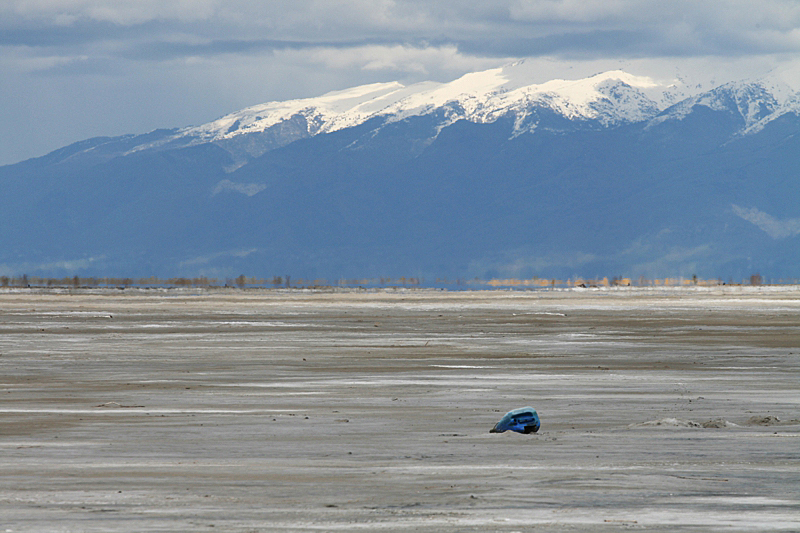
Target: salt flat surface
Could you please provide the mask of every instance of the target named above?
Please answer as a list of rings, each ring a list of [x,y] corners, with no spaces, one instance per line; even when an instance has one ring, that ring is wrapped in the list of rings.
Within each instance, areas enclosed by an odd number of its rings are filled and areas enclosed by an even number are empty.
[[[0,532],[345,531],[690,531],[800,531],[800,289],[731,287],[707,289],[640,289],[449,292],[420,290],[353,291],[215,290],[2,291],[0,299]],[[537,408],[543,424],[538,435],[487,432],[507,410],[528,405]]]

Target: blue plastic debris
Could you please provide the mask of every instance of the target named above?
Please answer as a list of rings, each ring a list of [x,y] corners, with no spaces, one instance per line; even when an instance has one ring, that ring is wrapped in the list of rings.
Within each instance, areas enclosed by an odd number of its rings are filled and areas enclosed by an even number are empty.
[[[540,420],[536,410],[531,407],[524,407],[510,411],[504,415],[501,419],[490,431],[490,433],[501,433],[508,430],[526,434],[535,433],[540,429]]]

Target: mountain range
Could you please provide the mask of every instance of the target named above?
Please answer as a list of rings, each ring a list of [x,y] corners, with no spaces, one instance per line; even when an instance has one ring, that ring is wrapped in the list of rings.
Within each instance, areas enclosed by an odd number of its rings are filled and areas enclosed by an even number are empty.
[[[698,277],[740,280],[758,272],[767,279],[797,278],[800,261],[800,76],[786,71],[708,88],[675,80],[663,82],[617,70],[582,79],[532,83],[536,73],[523,61],[495,69],[468,74],[450,83],[376,83],[309,98],[251,106],[203,125],[81,141],[40,157],[0,168],[0,274],[144,276],[290,276],[312,279],[415,276],[422,279],[517,277]]]

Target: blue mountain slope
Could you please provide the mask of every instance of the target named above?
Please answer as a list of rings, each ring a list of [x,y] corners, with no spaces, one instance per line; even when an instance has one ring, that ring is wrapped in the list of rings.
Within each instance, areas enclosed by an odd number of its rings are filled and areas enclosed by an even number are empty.
[[[757,272],[777,278],[796,276],[800,257],[800,191],[797,186],[800,118],[787,113],[751,135],[738,135],[744,124],[741,99],[716,96],[714,108],[695,102],[677,117],[672,107],[658,120],[604,127],[585,121],[570,121],[541,108],[530,111],[537,127],[518,135],[514,115],[490,123],[448,122],[448,109],[387,123],[383,117],[331,133],[307,136],[294,123],[270,130],[268,143],[255,150],[258,138],[190,145],[192,140],[175,140],[175,130],[79,143],[35,160],[0,168],[0,271],[8,273],[106,275],[285,275],[307,278],[422,276],[426,278],[614,276],[693,276],[741,279]],[[154,143],[152,149],[129,151],[143,143]]]

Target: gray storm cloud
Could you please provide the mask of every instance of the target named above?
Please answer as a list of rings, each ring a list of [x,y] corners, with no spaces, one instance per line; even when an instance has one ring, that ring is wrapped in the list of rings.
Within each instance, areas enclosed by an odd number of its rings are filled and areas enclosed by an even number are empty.
[[[339,41],[361,43],[372,40],[413,41],[484,42],[488,37],[498,41],[520,42],[563,36],[562,44],[575,37],[573,48],[580,48],[581,35],[639,36],[639,42],[620,42],[616,48],[635,55],[635,47],[648,40],[651,53],[673,53],[680,43],[685,54],[708,53],[781,52],[799,46],[800,3],[776,0],[755,3],[746,1],[683,1],[665,2],[645,0],[510,0],[477,4],[463,0],[400,1],[392,0],[306,0],[266,2],[249,0],[140,0],[134,3],[110,0],[12,0],[0,5],[5,34],[25,38],[24,30],[34,23],[39,32],[51,33],[57,43],[58,36],[73,32],[90,36],[92,23],[112,25],[120,30],[118,40],[124,43],[138,39],[199,44],[217,40],[270,40],[303,43]],[[594,53],[597,42],[587,42],[584,53]],[[104,41],[114,37],[100,31]],[[135,28],[139,31],[125,31],[120,28]]]

